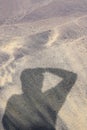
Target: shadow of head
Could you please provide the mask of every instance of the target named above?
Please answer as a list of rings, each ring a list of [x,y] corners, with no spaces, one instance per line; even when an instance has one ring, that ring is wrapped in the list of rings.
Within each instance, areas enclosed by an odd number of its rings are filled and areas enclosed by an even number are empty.
[[[43,73],[45,72],[44,69],[40,68],[37,68],[33,69],[27,69],[22,72],[21,75],[20,79],[22,84],[22,88],[23,92],[25,92],[32,89],[33,91],[33,89],[37,89],[38,90],[36,91],[41,90],[43,83],[44,77]]]

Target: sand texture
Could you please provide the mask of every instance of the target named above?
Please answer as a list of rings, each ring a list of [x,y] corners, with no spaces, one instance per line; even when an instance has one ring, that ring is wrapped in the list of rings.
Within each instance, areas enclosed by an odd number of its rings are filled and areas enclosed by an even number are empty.
[[[0,130],[87,130],[87,0],[30,0],[0,0]]]

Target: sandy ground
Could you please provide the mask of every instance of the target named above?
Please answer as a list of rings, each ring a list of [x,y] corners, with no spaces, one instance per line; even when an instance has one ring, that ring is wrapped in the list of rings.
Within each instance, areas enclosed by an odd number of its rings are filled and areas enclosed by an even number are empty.
[[[59,68],[71,71],[77,74],[77,80],[67,97],[65,102],[59,112],[58,115],[62,120],[63,123],[66,124],[68,130],[87,130],[87,111],[86,113],[87,107],[87,4],[86,0],[82,1],[75,1],[77,2],[67,0],[67,2],[63,1],[49,0],[45,0],[43,3],[39,0],[35,3],[34,0],[29,1],[31,5],[27,6],[27,0],[25,3],[21,2],[22,7],[16,6],[16,1],[8,2],[14,6],[13,13],[9,14],[9,7],[6,3],[8,1],[4,1],[4,3],[0,0],[3,8],[4,6],[8,10],[6,14],[2,14],[5,13],[4,9],[0,13],[0,19],[1,23],[0,28],[0,122],[2,118],[5,111],[6,105],[10,97],[15,94],[22,94],[21,84],[20,77],[22,71],[27,68],[35,68],[39,67],[44,68],[48,67],[55,68]],[[45,76],[44,83],[42,89],[43,92],[48,90],[52,88],[56,84],[61,81],[61,79],[49,73],[45,73],[44,78]],[[56,127],[57,130],[62,130],[62,125],[60,125],[57,118]],[[0,125],[0,130],[4,130],[1,121]]]

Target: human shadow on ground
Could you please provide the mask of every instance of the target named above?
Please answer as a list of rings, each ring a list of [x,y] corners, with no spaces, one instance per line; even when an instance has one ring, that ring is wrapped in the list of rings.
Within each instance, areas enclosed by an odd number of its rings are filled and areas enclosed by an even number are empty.
[[[36,68],[32,69],[25,69],[21,74],[20,81],[21,79],[23,94],[19,95],[13,95],[8,101],[6,108],[5,113],[2,120],[3,125],[5,130],[55,130],[55,126],[57,117],[57,114],[61,108],[67,96],[75,82],[77,78],[77,76],[75,73],[60,69],[54,68]],[[42,75],[46,72],[48,72],[58,76],[62,78],[62,81],[59,83],[53,88],[43,93],[41,90],[41,89],[43,85],[44,75]]]

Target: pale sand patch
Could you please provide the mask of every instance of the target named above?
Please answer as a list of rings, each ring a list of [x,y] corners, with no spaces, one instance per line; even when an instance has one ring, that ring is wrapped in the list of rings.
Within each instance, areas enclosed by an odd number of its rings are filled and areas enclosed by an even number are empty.
[[[49,39],[47,43],[46,44],[47,47],[54,45],[53,44],[57,39],[59,35],[57,28],[57,27],[53,29],[49,37]]]
[[[1,50],[11,55],[12,55],[15,49],[17,48],[21,48],[22,46],[23,41],[22,41],[20,37],[16,37],[12,39],[11,40],[9,43],[7,43],[1,47]]]
[[[58,83],[62,81],[62,78],[59,77],[50,73],[46,73],[48,72],[44,73],[44,80],[42,90],[43,93],[49,90],[50,89],[55,88],[55,87]]]

